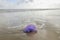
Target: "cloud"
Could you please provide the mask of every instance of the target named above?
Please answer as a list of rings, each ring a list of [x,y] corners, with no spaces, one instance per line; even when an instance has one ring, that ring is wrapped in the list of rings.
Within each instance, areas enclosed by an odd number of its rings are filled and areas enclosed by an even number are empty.
[[[58,7],[60,4],[60,0],[32,0],[34,1],[30,0],[0,0],[0,8],[7,9],[27,9],[25,8],[29,9],[30,7],[30,9],[35,8],[51,8]]]

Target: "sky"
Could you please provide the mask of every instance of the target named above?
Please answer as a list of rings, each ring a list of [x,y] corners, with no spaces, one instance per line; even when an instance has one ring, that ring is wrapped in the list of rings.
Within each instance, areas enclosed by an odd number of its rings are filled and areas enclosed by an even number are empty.
[[[0,0],[0,9],[30,9],[43,8],[59,8],[60,6],[60,0]]]

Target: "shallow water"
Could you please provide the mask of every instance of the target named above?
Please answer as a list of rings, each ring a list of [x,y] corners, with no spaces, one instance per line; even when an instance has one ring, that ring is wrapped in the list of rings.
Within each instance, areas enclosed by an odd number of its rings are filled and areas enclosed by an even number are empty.
[[[57,16],[57,12],[60,15],[59,13],[60,13],[60,11],[58,10],[55,11],[55,10],[52,10],[52,11],[39,11],[37,12],[35,11],[35,12],[32,12],[30,11],[30,12],[19,12],[17,14],[13,12],[13,13],[0,13],[0,40],[60,40],[60,26],[59,26],[60,23],[59,19],[60,19],[60,16]],[[26,34],[22,32],[22,30],[24,27],[29,22],[30,23],[31,21],[34,21],[34,23],[36,23],[38,30],[38,32],[33,37],[28,36]],[[40,18],[43,15],[43,17],[42,18],[46,17],[48,21],[45,23],[46,25],[43,28],[40,28],[40,26],[42,22],[41,22],[37,19],[37,21],[34,21],[35,19],[33,20],[33,18]],[[45,13],[47,13],[46,15]],[[31,18],[32,20],[30,20]],[[27,22],[27,23],[24,22]],[[54,15],[52,16],[52,15]],[[28,20],[26,21],[26,20]],[[25,13],[25,14],[24,13]],[[28,13],[29,13],[29,14]],[[32,14],[31,14],[32,13]],[[38,14],[37,13],[38,13]],[[41,13],[41,14],[40,13]],[[50,14],[49,13],[50,13]],[[53,14],[52,13],[53,13]],[[55,14],[54,13],[55,13]],[[23,14],[24,14],[24,15]],[[33,16],[34,15],[34,16]]]

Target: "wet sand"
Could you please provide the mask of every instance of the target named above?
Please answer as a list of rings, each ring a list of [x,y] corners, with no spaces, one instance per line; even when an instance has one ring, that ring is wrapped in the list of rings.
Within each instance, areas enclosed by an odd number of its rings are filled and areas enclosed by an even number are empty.
[[[37,34],[36,34],[32,37],[26,35],[26,34],[19,30],[14,29],[10,29],[10,30],[5,27],[5,29],[3,26],[2,30],[0,27],[0,40],[60,40],[59,35],[60,37],[60,33],[57,33],[57,32],[56,28],[53,28],[53,25],[48,23],[45,25],[48,26],[48,27],[41,29],[38,28],[38,30]],[[53,30],[54,29],[56,30]]]
[[[39,10],[38,12],[21,12],[21,14],[20,13],[17,13],[17,14],[16,13],[9,13],[9,14],[5,13],[0,14],[0,40],[60,40],[60,30],[59,29],[60,29],[60,26],[56,25],[57,24],[59,23],[60,24],[60,20],[59,20],[59,17],[56,16],[56,17],[55,16],[53,17],[53,16],[46,16],[47,19],[48,21],[45,26],[41,30],[39,27],[41,26],[38,26],[39,25],[41,24],[37,22],[37,21],[33,22],[37,24],[38,32],[33,37],[27,36],[25,33],[22,32],[22,29],[23,29],[24,25],[21,26],[20,24],[24,24],[24,22],[25,20],[21,20],[24,19],[24,17],[29,20],[31,20],[29,19],[30,18],[29,16],[31,16],[31,18],[33,17],[34,19],[37,15],[38,17],[40,16],[43,15],[43,13],[54,13],[55,12],[55,14],[59,13],[60,11],[56,11],[56,12],[55,11],[42,11],[40,12]],[[25,17],[27,13],[29,15],[27,16],[28,18]],[[23,13],[26,13],[23,15]],[[31,15],[31,13],[34,13]],[[35,13],[38,13],[38,14],[35,14]],[[19,27],[16,26],[19,25]],[[9,27],[12,27],[12,28],[9,28]],[[33,15],[35,16],[33,17]],[[40,13],[42,13],[40,14]],[[6,16],[6,15],[8,15]],[[20,16],[20,15],[22,15]],[[24,16],[22,17],[22,16]],[[55,19],[57,19],[55,20]],[[29,14],[28,13],[29,13]],[[44,14],[45,15],[45,14]],[[50,15],[50,14],[49,14]]]

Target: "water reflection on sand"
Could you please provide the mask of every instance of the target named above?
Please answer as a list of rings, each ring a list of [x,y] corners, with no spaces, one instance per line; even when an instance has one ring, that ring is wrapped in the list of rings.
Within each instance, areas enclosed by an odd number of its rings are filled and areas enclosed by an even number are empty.
[[[23,29],[24,25],[21,26],[20,24],[23,24],[25,20],[21,20],[24,19],[24,17],[29,20],[31,20],[29,18],[32,18],[33,17],[33,18],[36,18],[36,15],[38,18],[40,18],[40,16],[44,14],[45,15],[45,13],[47,13],[46,16],[48,13],[51,13],[51,14],[48,15],[51,15],[52,13],[55,13],[53,15],[58,13],[59,15],[60,11],[58,10],[55,12],[55,11],[38,11],[38,12],[35,11],[33,12],[30,11],[30,12],[19,12],[16,14],[16,13],[10,13],[8,14],[8,13],[2,13],[0,14],[0,40],[60,40],[60,28],[59,28],[60,26],[57,25],[58,23],[60,23],[59,17],[57,17],[58,18],[58,20],[56,19],[56,17],[54,17],[52,18],[52,16],[50,17],[47,16],[47,19],[50,20],[50,21],[47,22],[46,25],[44,26],[44,28],[41,29],[39,28],[40,27],[39,25],[40,25],[40,23],[36,21],[34,22],[35,23],[37,24],[38,31],[36,35],[34,35],[34,37],[29,37],[29,36],[27,36],[25,33],[22,32],[22,30],[19,29]],[[12,28],[9,28],[8,26],[12,27]],[[20,25],[18,28],[17,25]],[[52,18],[51,21],[50,18]],[[27,18],[25,16],[27,16]],[[54,25],[53,23],[55,23]],[[12,27],[13,25],[14,27]],[[31,14],[31,13],[33,13]],[[37,13],[39,13],[37,14]],[[23,15],[23,14],[25,14]],[[33,15],[35,15],[33,16]],[[7,26],[7,25],[9,25]],[[35,13],[36,13],[36,14]],[[41,14],[40,14],[41,13]],[[55,19],[54,18],[55,18]],[[54,19],[54,20],[53,20]],[[55,19],[56,19],[56,20]],[[57,21],[58,21],[58,22]],[[56,23],[55,23],[56,22]],[[56,23],[57,23],[57,24]],[[16,27],[15,27],[16,26]]]

